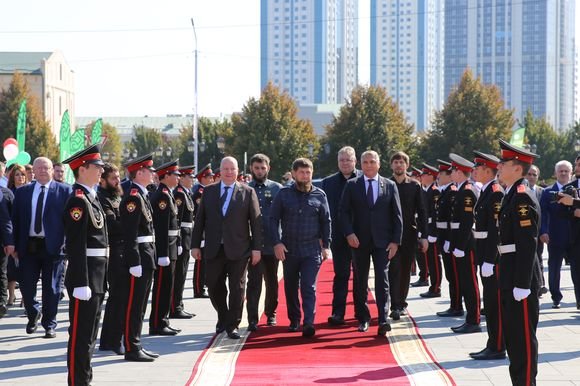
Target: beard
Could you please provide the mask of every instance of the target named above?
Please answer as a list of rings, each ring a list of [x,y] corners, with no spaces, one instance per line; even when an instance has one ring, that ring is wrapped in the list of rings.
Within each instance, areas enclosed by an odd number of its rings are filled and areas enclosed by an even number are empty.
[[[395,170],[394,173],[397,176],[401,176],[406,173],[405,172],[404,170]]]
[[[251,172],[252,180],[258,183],[264,183],[268,177],[268,174],[265,174],[263,178],[260,178],[253,173],[255,172]]]
[[[302,192],[310,192],[312,188],[312,183],[311,181],[305,182],[297,181],[296,179],[295,183],[297,190],[301,191]]]
[[[111,196],[116,197],[122,196],[123,192],[122,188],[120,184],[116,186],[110,185],[108,182],[105,188],[105,189]]]

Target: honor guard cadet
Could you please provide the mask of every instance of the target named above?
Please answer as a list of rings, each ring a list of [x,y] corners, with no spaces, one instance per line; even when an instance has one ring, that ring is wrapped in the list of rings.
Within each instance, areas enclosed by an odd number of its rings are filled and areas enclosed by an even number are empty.
[[[411,287],[419,287],[428,286],[429,270],[427,255],[427,252],[423,252],[421,247],[421,243],[418,243],[418,247],[416,248],[416,252],[412,263],[411,274],[415,276],[417,267],[419,268],[418,280],[410,284]],[[411,165],[411,173],[406,173],[410,178],[418,182],[422,188],[421,180],[422,170],[415,167]],[[426,240],[426,236],[421,234],[421,232],[418,233],[418,238]],[[425,200],[425,195],[423,194],[425,191],[423,188],[422,193],[422,199]],[[426,201],[423,201],[424,206]]]
[[[125,361],[151,362],[160,355],[143,348],[141,344],[141,336],[143,321],[151,288],[153,275],[156,269],[156,259],[155,240],[153,222],[153,210],[148,198],[147,185],[151,184],[154,171],[152,157],[152,153],[128,162],[125,166],[131,181],[126,194],[121,201],[120,208],[121,223],[123,231],[124,247],[123,256],[126,273],[123,291],[126,307],[123,328],[125,355]]]
[[[496,246],[499,242],[499,235],[497,227],[497,223],[504,193],[502,188],[496,180],[497,168],[500,161],[497,157],[474,150],[474,180],[482,184],[481,193],[476,203],[474,211],[474,219],[475,227],[473,231],[475,242],[475,252],[477,264],[480,268],[483,287],[483,302],[486,313],[486,320],[488,339],[485,348],[479,352],[469,354],[472,358],[482,360],[505,359],[505,345],[501,323],[501,315],[499,309],[499,289],[497,279],[496,267],[498,254]]]
[[[467,313],[465,323],[459,326],[450,328],[456,333],[472,333],[481,331],[480,320],[480,296],[477,276],[475,256],[473,251],[474,247],[474,241],[472,231],[474,220],[474,207],[477,200],[477,196],[473,187],[469,180],[474,164],[470,161],[452,152],[449,156],[452,162],[452,179],[457,186],[457,190],[452,208],[452,213],[450,225],[451,231],[450,250],[458,268],[459,287],[464,300]]]
[[[194,298],[209,298],[208,289],[207,290],[205,269],[206,263],[203,258],[195,261],[193,279]],[[195,212],[194,217],[197,212],[205,187],[214,182],[214,174],[212,171],[211,164],[208,164],[200,170],[196,177],[199,183],[199,184],[194,187],[193,192],[193,196]],[[202,239],[201,247],[203,255],[205,241]]]
[[[65,283],[70,300],[69,307],[69,337],[67,355],[68,385],[88,385],[92,379],[91,359],[97,335],[102,303],[107,285],[106,276],[109,245],[104,213],[93,188],[98,183],[102,173],[104,164],[99,153],[100,145],[95,144],[75,154],[63,162],[69,165],[75,177],[75,183],[72,187],[72,193],[65,206],[64,219],[66,252],[68,256],[68,266]]]
[[[428,291],[420,294],[420,296],[426,298],[441,297],[442,264],[437,241],[437,235],[438,233],[436,225],[437,206],[441,193],[436,182],[439,172],[437,168],[424,163],[422,166],[421,181],[425,194],[425,201],[427,212],[427,238],[429,245],[426,253],[428,266],[428,270],[430,281],[430,285]]]
[[[151,310],[149,320],[149,335],[175,335],[182,330],[171,327],[168,319],[177,257],[181,252],[180,239],[179,212],[172,191],[178,185],[180,173],[176,160],[159,166],[156,171],[160,181],[157,190],[152,194],[151,203],[153,210],[153,220],[155,232],[155,242],[157,254],[157,271],[154,276],[152,294]]]
[[[462,298],[459,286],[458,270],[455,259],[451,255],[449,248],[450,247],[451,233],[450,225],[451,217],[451,209],[454,201],[457,188],[451,179],[451,163],[437,159],[439,169],[438,182],[439,188],[441,192],[437,207],[436,226],[438,233],[438,245],[442,258],[445,271],[445,277],[449,284],[450,307],[444,311],[436,312],[439,317],[455,317],[464,315],[462,303]]]
[[[192,246],[192,235],[194,216],[194,212],[193,195],[191,189],[193,186],[195,166],[188,166],[179,168],[181,175],[180,183],[174,191],[175,200],[179,212],[178,216],[181,220],[180,224],[181,232],[181,243],[182,251],[179,255],[176,262],[173,292],[171,300],[170,318],[183,319],[191,319],[194,315],[184,310],[183,299],[184,286],[187,274]]]
[[[498,260],[499,282],[501,293],[501,306],[502,326],[504,331],[506,347],[510,362],[509,369],[512,385],[536,385],[538,354],[538,342],[536,336],[539,314],[539,300],[538,295],[541,283],[539,264],[536,255],[537,236],[539,231],[539,217],[540,209],[535,195],[525,184],[524,177],[537,155],[500,140],[501,160],[499,167],[499,178],[507,187],[499,215],[499,233],[500,243],[498,247],[500,256]]]

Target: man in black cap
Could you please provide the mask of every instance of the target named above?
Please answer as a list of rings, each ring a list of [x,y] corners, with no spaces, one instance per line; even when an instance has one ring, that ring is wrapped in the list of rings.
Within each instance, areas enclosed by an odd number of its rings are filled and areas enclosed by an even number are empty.
[[[178,208],[173,195],[172,190],[178,186],[180,174],[176,159],[161,166],[156,171],[160,181],[158,188],[152,195],[151,202],[154,217],[155,241],[157,256],[157,271],[154,276],[153,291],[149,321],[149,335],[175,335],[181,331],[170,326],[168,316],[170,309],[170,303],[177,257],[183,251],[180,242],[180,221]]]
[[[500,254],[498,265],[500,276],[502,326],[504,330],[506,347],[510,362],[509,369],[512,385],[536,385],[538,356],[538,344],[536,333],[539,316],[539,290],[541,283],[539,266],[536,254],[536,247],[539,228],[539,218],[540,208],[534,193],[524,184],[524,177],[537,155],[500,140],[501,160],[499,167],[499,178],[507,187],[499,214]]]
[[[130,177],[130,185],[120,204],[120,212],[124,243],[123,257],[126,271],[125,285],[122,289],[126,305],[124,327],[124,331],[125,361],[151,362],[160,355],[144,349],[141,344],[141,334],[144,316],[152,283],[153,274],[156,269],[156,254],[153,221],[153,210],[149,201],[147,187],[152,181],[154,171],[151,153],[128,162],[125,166]]]
[[[472,230],[474,219],[473,212],[477,197],[473,186],[469,181],[474,164],[470,161],[452,152],[449,156],[452,162],[452,178],[457,187],[457,191],[453,205],[450,225],[451,235],[449,250],[455,260],[458,269],[459,287],[465,302],[467,312],[466,322],[459,326],[450,328],[456,333],[472,333],[481,331],[480,320],[480,297],[477,276],[475,256],[473,251],[474,245]]]
[[[68,256],[68,266],[66,274],[65,283],[70,300],[69,307],[69,337],[67,355],[68,385],[86,385],[92,381],[92,369],[90,364],[97,335],[102,303],[107,285],[106,276],[109,247],[105,216],[93,187],[98,184],[103,170],[103,163],[99,153],[100,145],[95,144],[75,154],[62,163],[69,164],[75,178],[75,183],[72,187],[73,191],[65,206],[64,222],[66,251]]]
[[[441,293],[442,268],[440,253],[437,243],[437,237],[438,233],[436,225],[437,206],[441,193],[436,182],[439,172],[437,168],[424,163],[422,168],[421,181],[424,193],[424,200],[427,212],[427,233],[428,249],[426,253],[430,283],[428,291],[420,294],[421,297],[427,298],[440,297]]]
[[[437,316],[444,317],[454,317],[463,315],[462,297],[459,285],[458,269],[456,260],[451,254],[450,248],[451,232],[450,224],[451,220],[451,210],[454,202],[457,189],[451,178],[451,163],[438,159],[439,170],[438,183],[441,194],[438,202],[436,220],[436,226],[438,233],[437,240],[439,249],[441,253],[445,271],[445,277],[449,284],[450,306],[447,310],[443,311],[437,312]]]
[[[194,178],[194,166],[188,166],[179,168],[181,175],[180,184],[175,188],[174,193],[175,201],[179,210],[178,217],[180,220],[181,252],[178,257],[176,262],[174,283],[171,299],[170,313],[169,318],[182,319],[191,319],[194,315],[184,310],[183,297],[184,287],[187,274],[192,246],[192,235],[194,216],[194,211],[193,196],[191,190]]]
[[[497,227],[497,223],[504,193],[500,185],[496,180],[497,168],[500,161],[497,157],[474,150],[475,157],[474,162],[474,180],[482,184],[481,193],[474,210],[474,217],[475,227],[473,233],[475,241],[475,251],[477,263],[480,267],[483,287],[483,302],[486,313],[486,319],[488,338],[486,346],[483,350],[470,354],[471,358],[482,360],[505,359],[505,342],[501,325],[501,317],[499,300],[498,273],[496,268],[498,253],[496,247],[499,243],[499,235]]]
[[[194,186],[193,191],[194,209],[194,217],[197,212],[205,187],[210,184],[214,183],[214,174],[212,171],[211,164],[208,164],[200,170],[196,177],[199,183],[198,185]],[[209,298],[208,289],[207,290],[205,267],[206,263],[204,259],[195,260],[193,279],[193,289],[195,298]],[[202,253],[205,243],[203,239],[201,243]],[[220,179],[221,181],[221,174]]]

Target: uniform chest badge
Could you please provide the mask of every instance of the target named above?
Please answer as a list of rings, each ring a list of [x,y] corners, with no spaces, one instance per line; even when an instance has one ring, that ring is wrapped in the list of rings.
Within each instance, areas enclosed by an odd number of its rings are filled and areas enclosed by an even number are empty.
[[[520,216],[521,217],[525,217],[528,215],[529,211],[527,205],[520,205],[517,211]]]
[[[182,201],[181,199],[177,198],[176,200],[176,204],[179,206],[181,206],[183,202]]]
[[[167,202],[163,200],[159,201],[159,205],[158,203],[160,209],[163,210],[167,207]]]
[[[69,212],[71,217],[74,221],[79,221],[82,217],[83,213],[83,209],[79,207],[73,207],[75,208],[71,208]]]
[[[271,190],[267,189],[269,190],[265,190],[264,193],[264,197],[267,198],[271,198],[272,196]]]
[[[129,202],[128,204],[127,202],[126,208],[129,213],[130,213],[134,212],[136,208],[136,204],[133,202]]]

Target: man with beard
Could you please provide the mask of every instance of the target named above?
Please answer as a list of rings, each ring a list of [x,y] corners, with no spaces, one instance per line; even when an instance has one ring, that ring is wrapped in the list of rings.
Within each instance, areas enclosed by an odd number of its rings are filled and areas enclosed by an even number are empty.
[[[390,162],[393,175],[390,179],[396,184],[402,211],[403,223],[402,243],[396,254],[390,262],[389,271],[389,278],[391,301],[391,316],[394,321],[399,320],[401,315],[405,315],[407,304],[406,300],[408,295],[411,269],[417,245],[418,234],[427,235],[426,224],[427,219],[426,210],[423,200],[423,192],[419,183],[406,175],[406,171],[409,166],[409,158],[406,153],[399,151],[392,155]],[[420,238],[419,242],[422,254],[427,251],[428,245],[426,238]]]
[[[266,288],[265,305],[264,311],[267,317],[267,326],[276,326],[276,310],[278,303],[278,279],[277,274],[279,262],[275,257],[272,243],[270,238],[264,236],[264,241],[261,253],[261,259],[259,263],[255,265],[249,265],[248,270],[248,280],[246,293],[248,318],[249,323],[248,328],[249,331],[256,331],[259,318],[258,305],[262,289],[262,278],[263,276]],[[263,154],[256,154],[250,158],[250,166],[252,179],[249,184],[256,192],[260,206],[263,220],[263,234],[266,234],[267,220],[269,217],[270,208],[274,199],[282,187],[282,185],[268,179],[268,173],[270,169],[270,158]]]
[[[268,233],[274,244],[274,251],[277,259],[283,262],[284,278],[284,288],[287,301],[287,311],[290,322],[289,331],[294,332],[298,331],[301,317],[299,290],[302,299],[303,321],[302,336],[311,337],[315,335],[314,320],[316,297],[316,281],[320,266],[324,260],[330,257],[331,230],[330,225],[331,220],[326,195],[321,189],[312,185],[313,166],[311,161],[305,158],[298,158],[292,164],[292,174],[295,182],[292,186],[284,187],[275,198],[270,213]],[[280,225],[282,229],[281,237],[278,231]]]
[[[119,355],[123,355],[125,351],[122,346],[123,325],[125,316],[125,298],[121,289],[127,279],[127,272],[123,260],[123,231],[120,218],[120,206],[122,195],[122,190],[120,184],[120,177],[118,168],[114,165],[107,163],[103,166],[103,173],[100,179],[97,196],[105,214],[106,221],[109,237],[109,261],[107,274],[108,284],[108,295],[100,338],[99,351],[113,351]]]
[[[196,177],[199,183],[198,185],[194,186],[193,190],[194,210],[194,216],[196,215],[206,186],[215,182],[214,177],[216,176],[212,171],[211,164],[208,164],[200,170]],[[206,276],[205,267],[206,263],[204,259],[200,259],[195,261],[193,277],[193,286],[194,298],[209,298],[208,289],[206,283]],[[202,254],[205,243],[203,239],[201,242]],[[220,181],[221,179],[221,173],[220,175]]]

